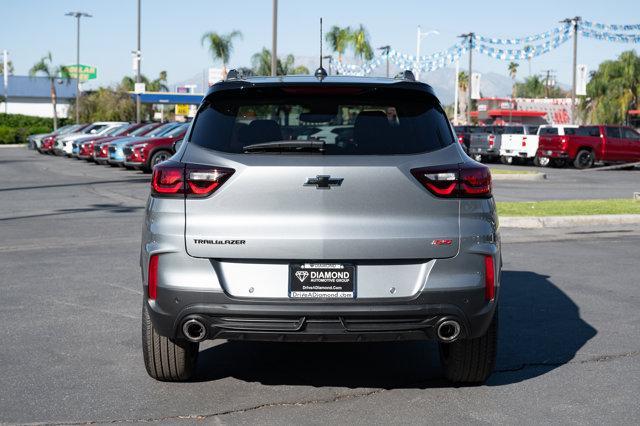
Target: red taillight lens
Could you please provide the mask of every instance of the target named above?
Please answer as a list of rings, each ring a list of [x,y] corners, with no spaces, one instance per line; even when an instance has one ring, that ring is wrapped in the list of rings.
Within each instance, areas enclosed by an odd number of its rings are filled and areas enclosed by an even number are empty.
[[[458,136],[458,142],[461,144],[465,143],[464,142],[464,137],[462,136]]]
[[[171,162],[164,162],[154,167],[152,181],[152,194],[156,196],[172,196],[184,194],[187,197],[193,198],[206,197],[212,194],[234,173],[233,169],[217,167],[194,165],[187,165]]]
[[[486,255],[484,259],[485,267],[485,298],[487,301],[491,301],[495,299],[495,271],[493,257],[490,255]]]
[[[494,146],[495,140],[495,135],[491,134],[488,138],[489,148],[492,148]]]
[[[438,167],[430,167],[415,169],[411,170],[412,175],[428,190],[435,195],[444,198],[487,198],[491,197],[491,175],[488,167],[482,165],[468,164],[463,163],[454,165]]]
[[[526,147],[526,143],[527,139],[525,135],[522,139],[522,147]]]
[[[148,293],[149,299],[155,300],[157,296],[157,281],[158,275],[157,277],[158,267],[158,255],[152,255],[149,260],[148,281]]]
[[[159,164],[153,168],[152,183],[152,194],[158,196],[172,196],[184,194],[184,165],[170,162]]]

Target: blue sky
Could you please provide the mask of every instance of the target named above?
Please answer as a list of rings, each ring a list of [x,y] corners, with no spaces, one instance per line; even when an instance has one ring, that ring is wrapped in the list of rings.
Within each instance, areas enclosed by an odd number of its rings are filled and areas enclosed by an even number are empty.
[[[374,48],[387,43],[401,52],[415,54],[416,27],[439,30],[440,35],[430,36],[423,40],[422,54],[428,54],[455,44],[457,34],[471,31],[488,36],[515,37],[541,32],[556,26],[559,19],[577,15],[593,21],[622,24],[640,23],[637,1],[553,1],[541,0],[526,2],[512,1],[415,1],[339,0],[309,1],[279,0],[279,53],[310,57],[317,55],[318,17],[323,16],[326,28],[334,24],[343,26],[363,24],[368,28]],[[1,6],[0,49],[8,49],[17,74],[26,74],[31,65],[48,51],[52,52],[55,62],[66,64],[75,63],[75,20],[63,14],[68,11],[79,10],[91,13],[93,18],[83,20],[81,54],[81,63],[98,67],[99,78],[92,85],[107,85],[119,81],[123,75],[131,74],[131,54],[136,42],[136,0],[3,0]],[[227,32],[236,29],[243,33],[244,39],[236,43],[230,66],[250,65],[251,55],[271,43],[271,0],[220,1],[216,0],[143,0],[143,24],[142,29],[143,73],[156,77],[160,70],[168,70],[169,82],[176,82],[193,77],[213,64],[208,52],[199,42],[205,31]],[[587,64],[592,71],[601,61],[614,58],[621,52],[638,46],[589,40],[580,37],[578,62]],[[538,73],[546,69],[555,69],[559,82],[571,82],[571,43],[567,42],[555,51],[532,61],[532,72]],[[506,73],[507,63],[475,54],[474,71]],[[520,69],[520,78],[528,74],[527,62],[522,62]]]

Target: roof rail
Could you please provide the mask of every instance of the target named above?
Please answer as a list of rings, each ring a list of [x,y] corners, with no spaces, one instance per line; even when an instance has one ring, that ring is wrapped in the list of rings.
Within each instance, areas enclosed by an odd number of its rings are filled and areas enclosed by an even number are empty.
[[[398,73],[395,77],[395,79],[397,79],[415,82],[416,81],[415,76],[411,70],[405,70]]]
[[[230,69],[227,73],[225,80],[226,81],[233,80],[237,80],[244,79],[244,76],[241,70],[234,69]]]

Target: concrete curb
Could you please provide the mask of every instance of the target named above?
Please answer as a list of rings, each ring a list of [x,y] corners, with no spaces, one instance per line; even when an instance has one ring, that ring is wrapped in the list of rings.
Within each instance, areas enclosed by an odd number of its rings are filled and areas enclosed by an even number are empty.
[[[500,227],[511,228],[526,228],[530,229],[541,228],[553,228],[570,227],[590,225],[610,225],[633,224],[640,224],[640,214],[623,214],[621,215],[591,215],[569,216],[526,217],[499,217]]]
[[[538,181],[547,179],[547,175],[544,173],[535,172],[537,173],[529,173],[507,174],[492,174],[492,180],[495,181]]]
[[[27,147],[27,143],[23,143],[25,144],[0,144],[0,148],[14,148],[23,147]]]

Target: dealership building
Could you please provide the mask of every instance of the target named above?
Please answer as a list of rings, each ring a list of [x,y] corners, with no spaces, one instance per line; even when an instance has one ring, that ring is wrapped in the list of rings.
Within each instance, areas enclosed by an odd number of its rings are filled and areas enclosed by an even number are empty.
[[[472,111],[471,115],[479,124],[490,125],[488,124],[502,125],[512,123],[532,125],[551,124],[568,124],[572,122],[571,115],[571,98],[543,98],[539,99],[525,98],[482,98],[477,101],[477,111]]]
[[[51,83],[49,78],[36,76],[8,76],[6,90],[0,82],[0,96],[2,96],[2,102],[0,102],[0,113],[6,112],[10,114],[20,114],[43,117],[53,117],[53,108],[51,102]],[[70,104],[74,101],[76,94],[76,79],[55,79],[54,83],[56,91],[57,103],[57,116],[60,118],[66,118]]]

